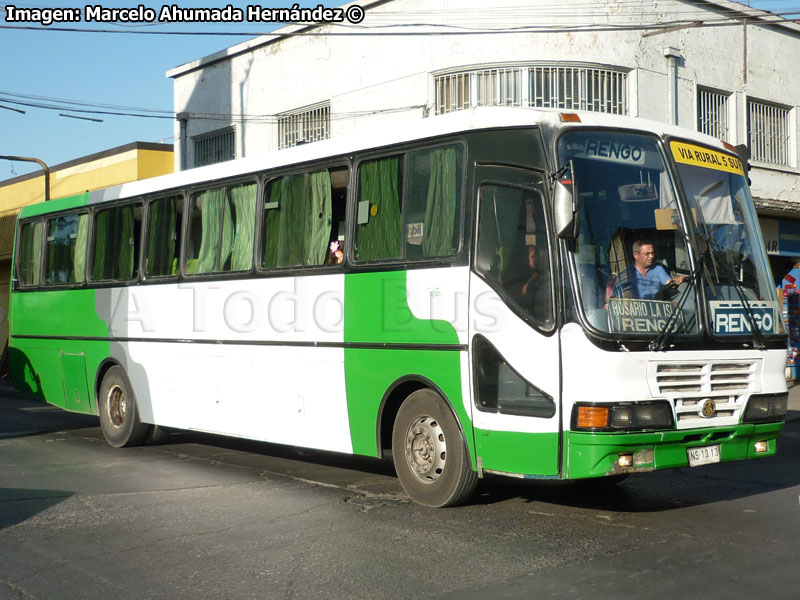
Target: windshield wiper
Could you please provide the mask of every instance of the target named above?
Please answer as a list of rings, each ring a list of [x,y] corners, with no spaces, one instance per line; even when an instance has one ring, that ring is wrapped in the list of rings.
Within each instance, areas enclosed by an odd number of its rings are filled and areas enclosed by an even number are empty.
[[[743,288],[737,277],[733,264],[728,261],[723,261],[728,268],[729,266],[730,273],[726,273],[728,279],[738,296],[748,320],[752,337],[753,345],[754,349],[763,349],[766,347],[760,327],[757,325],[754,313],[747,299]],[[702,236],[705,242],[707,250],[714,260],[714,252],[723,252],[714,239],[704,234],[697,233]],[[721,283],[717,269],[717,264],[715,261],[715,275],[717,275],[717,283]]]
[[[692,291],[696,289],[696,285],[704,270],[703,268],[705,253],[703,253],[698,261],[696,270],[687,281],[687,286],[677,304],[658,334],[648,345],[648,350],[657,352],[665,349],[675,326],[679,314],[683,315],[683,308]]]

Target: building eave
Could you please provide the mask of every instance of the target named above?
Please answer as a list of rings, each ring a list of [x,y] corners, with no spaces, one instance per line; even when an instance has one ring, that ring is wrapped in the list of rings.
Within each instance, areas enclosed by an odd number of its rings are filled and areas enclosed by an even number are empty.
[[[766,198],[754,197],[753,199],[758,214],[762,216],[781,217],[800,219],[800,202],[781,200]]]

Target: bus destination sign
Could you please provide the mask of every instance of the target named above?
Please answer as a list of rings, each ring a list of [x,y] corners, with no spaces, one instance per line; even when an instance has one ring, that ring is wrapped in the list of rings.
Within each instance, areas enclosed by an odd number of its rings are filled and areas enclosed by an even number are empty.
[[[711,301],[710,304],[714,333],[718,335],[749,335],[752,331],[751,321],[741,301]],[[779,313],[775,303],[767,301],[749,301],[748,303],[757,327],[763,334],[774,334],[780,331],[778,323]]]
[[[664,301],[618,298],[610,298],[608,305],[610,331],[614,333],[645,334],[656,334],[662,331],[675,309],[674,305],[668,301]]]

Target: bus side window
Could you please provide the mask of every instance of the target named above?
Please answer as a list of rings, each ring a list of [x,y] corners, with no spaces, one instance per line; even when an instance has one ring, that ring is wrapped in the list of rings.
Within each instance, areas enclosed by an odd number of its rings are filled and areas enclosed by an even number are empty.
[[[136,278],[141,222],[141,205],[125,205],[97,211],[93,223],[93,246],[91,276],[92,281],[109,280],[130,280]]]
[[[23,224],[20,229],[19,255],[17,262],[17,271],[20,284],[24,286],[38,285],[40,282],[40,271],[42,247],[41,239],[42,223],[39,221]]]
[[[459,144],[443,147],[410,152],[407,159],[407,175],[406,196],[404,200],[405,243],[406,259],[416,259],[453,256],[459,250],[461,209],[463,149]]]
[[[252,267],[252,261],[255,218],[255,208],[258,185],[254,182],[209,189],[192,195],[190,205],[190,216],[186,255],[186,273],[191,274],[200,274],[233,271],[249,271]]]
[[[183,196],[176,195],[154,200],[148,205],[148,219],[145,260],[144,259],[145,277],[161,277],[178,275],[178,257],[180,246],[182,229],[181,225],[184,203]]]
[[[347,166],[273,178],[267,183],[264,205],[261,267],[265,269],[317,266],[341,263],[344,247],[344,227],[348,174]]]
[[[402,258],[403,254],[402,210],[402,186],[403,160],[401,155],[363,162],[359,168],[359,181],[357,215],[356,258],[361,261]]]
[[[79,283],[85,281],[88,229],[88,214],[76,214],[72,213],[52,218],[47,220],[47,236],[45,254],[46,259],[45,272],[45,283],[50,284]]]
[[[407,154],[363,162],[359,168],[359,192],[357,212],[357,259],[361,261],[393,259],[424,259],[451,256],[458,252],[461,232],[463,161],[463,148],[459,145],[448,145],[443,147],[413,151]]]

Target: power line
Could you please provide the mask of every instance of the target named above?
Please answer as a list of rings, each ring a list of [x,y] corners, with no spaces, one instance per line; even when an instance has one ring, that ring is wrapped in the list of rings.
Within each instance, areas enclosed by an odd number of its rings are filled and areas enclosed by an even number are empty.
[[[94,108],[88,108],[96,105],[74,101],[64,101],[60,105],[58,99],[53,103],[34,102],[10,98],[0,97],[0,102],[47,110],[60,111],[69,110],[70,112],[94,115],[102,115],[175,120],[176,114],[172,111],[158,111],[154,109],[135,109],[140,111],[149,110],[153,113],[160,112],[164,114],[145,114],[141,112],[127,112],[123,110],[106,110]],[[282,116],[281,114],[264,114],[254,115],[227,113],[189,113],[189,119],[196,120],[235,122],[278,123]],[[424,108],[424,104],[389,108],[331,113],[331,120],[338,120],[358,118],[379,114],[388,114]],[[73,115],[63,115],[77,118]],[[6,94],[1,90],[0,94]]]

